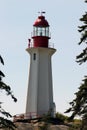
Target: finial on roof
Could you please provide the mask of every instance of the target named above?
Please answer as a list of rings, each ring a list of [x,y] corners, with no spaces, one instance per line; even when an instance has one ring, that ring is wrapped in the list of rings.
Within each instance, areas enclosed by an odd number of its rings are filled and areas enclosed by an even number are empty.
[[[43,14],[47,13],[45,11],[41,11],[37,13],[41,14],[42,17],[43,15]]]

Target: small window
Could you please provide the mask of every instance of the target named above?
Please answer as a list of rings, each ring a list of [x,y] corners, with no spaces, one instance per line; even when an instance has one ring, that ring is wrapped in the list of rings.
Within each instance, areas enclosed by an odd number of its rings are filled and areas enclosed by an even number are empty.
[[[36,53],[34,53],[33,56],[33,60],[36,60]]]

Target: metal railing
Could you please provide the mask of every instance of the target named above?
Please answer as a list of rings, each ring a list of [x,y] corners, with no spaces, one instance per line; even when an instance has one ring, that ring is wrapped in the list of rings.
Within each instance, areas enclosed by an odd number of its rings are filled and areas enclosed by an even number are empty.
[[[38,112],[31,112],[27,113],[17,114],[13,116],[13,121],[15,122],[20,120],[23,121],[21,120],[31,119],[29,120],[33,119],[40,118],[43,117],[41,115],[49,113],[47,112],[40,112],[39,116],[37,113]]]
[[[13,121],[15,122],[19,120],[30,119],[39,118],[41,116],[38,116],[36,112],[28,112],[30,113],[26,113],[18,114],[13,116]]]
[[[13,120],[14,122],[28,120],[33,120],[39,118],[41,118],[45,115],[50,115],[54,117],[56,112],[54,111],[56,110],[51,109],[48,111],[39,111],[39,113],[37,112],[31,112],[27,113],[17,114],[13,116]]]

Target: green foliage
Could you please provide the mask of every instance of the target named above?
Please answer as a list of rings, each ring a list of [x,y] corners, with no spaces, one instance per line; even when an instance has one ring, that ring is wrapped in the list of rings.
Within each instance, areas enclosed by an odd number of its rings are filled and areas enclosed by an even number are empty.
[[[76,115],[80,115],[78,116],[82,117],[82,124],[80,128],[80,130],[87,130],[87,74],[82,81],[83,81],[79,88],[78,92],[75,93],[76,97],[72,102],[70,102],[71,107],[66,111],[66,113],[68,112],[72,112],[72,114],[70,118],[68,119],[73,119]],[[76,56],[77,63],[81,64],[80,65],[87,62],[87,12],[85,12],[85,13],[80,20],[82,23],[83,21],[83,25],[78,27],[80,29],[78,30],[81,34],[81,36],[80,40],[79,45],[84,44],[85,47],[82,51],[78,56]],[[84,1],[87,3],[87,0]]]
[[[77,93],[75,93],[76,97],[72,102],[70,102],[71,107],[65,112],[72,112],[71,118],[73,119],[76,115],[78,115],[84,118],[86,118],[87,114],[87,76],[84,76],[83,83],[81,84]],[[80,40],[79,45],[83,43],[86,45],[85,49],[83,49],[83,50],[76,58],[78,63],[81,64],[87,61],[87,12],[82,16],[83,17],[79,20],[84,23],[83,24],[82,26],[79,26],[79,30],[77,30],[81,33],[81,37]],[[85,1],[86,3],[87,1],[87,0]]]
[[[9,120],[6,118],[0,117],[0,128],[8,128],[14,130],[15,127],[16,129],[16,127],[13,122]]]
[[[9,117],[13,117],[8,113],[10,112],[6,112],[2,107],[2,103],[0,100],[0,115],[1,113],[2,117],[0,117],[0,128],[5,128],[3,127],[13,129],[15,128],[15,126],[12,121],[8,120]],[[13,94],[11,90],[10,86],[9,86],[3,82],[3,78],[5,77],[4,73],[0,70],[0,90],[7,92],[6,93],[6,95],[10,95],[14,102],[18,101],[17,100]],[[2,64],[3,66],[4,64],[4,62],[2,57],[0,55],[0,61]]]
[[[85,43],[86,46],[83,50],[76,58],[78,63],[81,64],[87,61],[87,12],[85,12],[85,13],[80,20],[82,23],[83,21],[83,25],[81,26],[79,26],[79,30],[77,30],[81,33],[81,37],[80,40],[79,45],[83,43]],[[87,0],[85,1],[86,3],[87,1]]]
[[[85,117],[87,113],[87,76],[85,76],[85,80],[84,78],[83,82],[79,88],[79,91],[75,93],[76,97],[72,102],[70,102],[71,107],[66,111],[66,113],[69,112],[73,111],[72,112],[72,114],[70,118],[71,119],[72,119],[77,115],[82,116],[80,117],[87,118]]]
[[[78,27],[80,29],[78,30],[81,34],[81,36],[80,40],[79,45],[83,43],[85,44],[85,48],[83,50],[76,58],[78,63],[81,64],[87,61],[87,12],[85,12],[85,13],[80,20],[82,23],[83,21],[83,25]],[[87,2],[87,1],[86,0],[86,2]]]
[[[2,78],[6,76],[4,74],[0,69],[0,89],[5,91],[7,95],[10,95],[14,101],[15,103],[17,100],[14,96],[11,90],[10,86],[8,86],[8,85],[4,83],[2,79],[4,79]],[[1,56],[0,57],[0,61],[4,66],[4,62]]]
[[[68,117],[61,114],[57,112],[55,117],[53,117],[48,113],[49,114],[45,114],[40,118],[38,120],[38,122],[41,122],[39,123],[44,122],[45,125],[53,124],[54,125],[64,124],[64,121],[66,121]]]
[[[68,120],[68,116],[66,116],[58,112],[56,114],[56,118],[61,120],[63,123]]]

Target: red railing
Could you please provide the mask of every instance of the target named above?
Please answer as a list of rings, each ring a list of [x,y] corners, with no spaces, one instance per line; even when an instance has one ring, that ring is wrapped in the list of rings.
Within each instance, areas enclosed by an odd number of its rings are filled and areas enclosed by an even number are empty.
[[[31,119],[40,118],[41,116],[41,115],[49,113],[45,111],[46,112],[39,112],[42,113],[38,115],[36,112],[31,112],[27,113],[17,114],[13,116],[13,120],[14,122],[20,120]]]
[[[28,119],[32,119],[39,118],[41,116],[36,114],[38,113],[34,112],[28,112],[30,113],[18,114],[13,116],[13,120],[14,122],[20,120]]]

